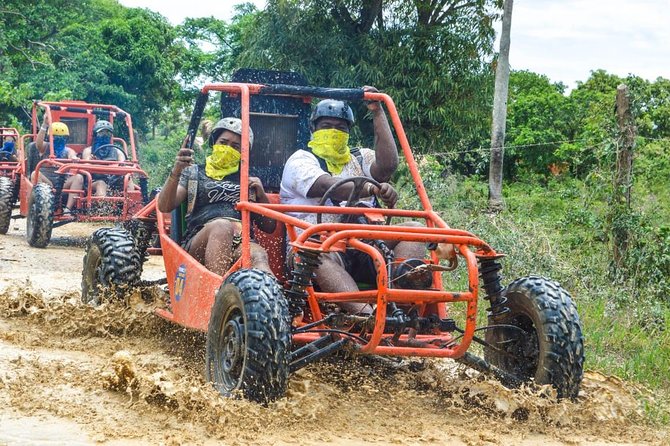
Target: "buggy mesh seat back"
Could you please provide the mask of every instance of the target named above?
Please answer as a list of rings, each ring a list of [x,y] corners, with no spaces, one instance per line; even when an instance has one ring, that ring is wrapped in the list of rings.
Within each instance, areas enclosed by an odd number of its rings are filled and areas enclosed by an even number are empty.
[[[260,179],[272,203],[279,203],[279,191],[283,169],[286,161],[295,150],[306,147],[310,137],[309,118],[311,111],[310,103],[302,99],[285,96],[274,96],[252,95],[250,99],[250,126],[254,133],[254,143],[250,153],[250,175]],[[268,253],[270,265],[276,277],[280,280],[285,279],[286,232],[283,223],[278,222],[275,231],[270,235],[254,228],[254,238]],[[307,81],[303,76],[297,73],[266,70],[240,69],[233,74],[231,82],[263,84],[277,84],[307,86]],[[239,96],[222,93],[220,107],[222,117],[241,117],[241,104]],[[172,222],[179,222],[179,230],[171,230],[172,238],[179,243],[185,227],[185,210],[183,206],[173,210]]]

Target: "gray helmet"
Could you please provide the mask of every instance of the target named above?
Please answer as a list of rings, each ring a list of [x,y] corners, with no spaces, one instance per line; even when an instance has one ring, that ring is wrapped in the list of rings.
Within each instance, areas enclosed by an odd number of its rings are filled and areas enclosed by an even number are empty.
[[[351,128],[354,123],[354,115],[352,110],[344,101],[329,99],[324,99],[318,103],[312,112],[310,119],[310,125],[313,131],[314,130],[316,121],[320,118],[325,117],[331,117],[346,120]]]
[[[242,123],[241,119],[232,117],[227,117],[220,120],[216,123],[212,129],[210,134],[209,141],[210,146],[214,144],[219,135],[222,131],[227,130],[237,134],[241,137],[242,133]],[[249,143],[250,149],[253,145],[254,136],[251,127],[249,128]]]
[[[113,133],[113,129],[114,130],[112,125],[109,121],[105,120],[98,120],[95,124],[93,128],[93,133],[94,135],[98,133],[99,131],[104,130],[108,130]]]

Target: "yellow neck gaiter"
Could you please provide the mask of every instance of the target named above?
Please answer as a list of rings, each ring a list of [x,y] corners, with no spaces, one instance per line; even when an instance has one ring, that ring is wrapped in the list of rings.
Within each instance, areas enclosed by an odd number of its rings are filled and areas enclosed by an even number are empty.
[[[206,158],[206,162],[205,171],[206,175],[213,179],[220,180],[229,175],[238,171],[241,154],[231,146],[218,144],[212,146],[212,154]]]
[[[349,134],[343,131],[335,129],[322,129],[314,132],[312,136],[312,140],[307,143],[314,154],[325,160],[330,173],[336,175],[341,173],[345,165],[350,161],[351,157],[350,151],[348,146]]]

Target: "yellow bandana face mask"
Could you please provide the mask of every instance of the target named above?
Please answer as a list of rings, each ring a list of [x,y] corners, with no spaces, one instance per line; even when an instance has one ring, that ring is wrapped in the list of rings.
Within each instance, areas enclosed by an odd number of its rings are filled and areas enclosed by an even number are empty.
[[[231,146],[219,144],[215,144],[212,148],[212,154],[206,158],[206,162],[205,171],[206,175],[213,179],[220,180],[229,175],[238,171],[241,154]]]
[[[350,161],[351,157],[350,151],[348,146],[349,134],[343,131],[335,129],[322,129],[314,132],[311,140],[308,145],[314,154],[325,160],[330,173],[336,175],[341,173],[345,165]]]

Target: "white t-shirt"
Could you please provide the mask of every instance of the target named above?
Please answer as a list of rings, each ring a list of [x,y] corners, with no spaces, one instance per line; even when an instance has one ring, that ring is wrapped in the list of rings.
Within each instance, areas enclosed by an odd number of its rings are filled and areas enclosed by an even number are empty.
[[[318,205],[320,197],[308,198],[307,194],[317,179],[323,175],[329,173],[322,169],[316,156],[305,150],[298,150],[290,156],[285,165],[283,172],[280,189],[280,200],[281,204],[298,205]],[[375,159],[375,151],[363,147],[360,151],[362,158],[362,166],[357,157],[352,154],[350,161],[344,167],[341,173],[332,177],[336,178],[347,178],[357,176],[372,178],[370,169]],[[312,224],[316,224],[316,214],[310,213],[289,213],[293,216]],[[335,222],[339,220],[337,215],[323,214],[322,222]],[[332,207],[333,203],[329,200],[326,204]]]

